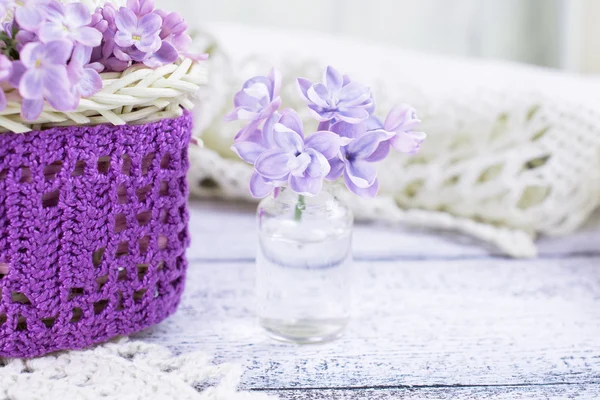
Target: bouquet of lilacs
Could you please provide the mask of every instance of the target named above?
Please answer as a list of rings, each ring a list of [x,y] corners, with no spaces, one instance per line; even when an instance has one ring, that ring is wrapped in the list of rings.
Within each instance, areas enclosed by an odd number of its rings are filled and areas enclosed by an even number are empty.
[[[327,67],[322,83],[313,83],[306,79],[298,78],[297,82],[300,94],[306,101],[311,114],[318,122],[317,132],[306,136],[300,115],[292,109],[279,110],[282,101],[279,95],[281,80],[280,74],[274,68],[268,76],[257,76],[245,82],[242,89],[234,97],[234,110],[226,116],[226,120],[245,120],[249,123],[237,133],[232,150],[243,160],[255,166],[250,185],[252,196],[259,198],[267,196],[274,190],[287,186],[301,196],[315,196],[321,191],[324,180],[335,181],[342,177],[347,188],[356,195],[367,197],[375,197],[379,189],[376,164],[386,158],[392,148],[402,153],[415,154],[427,136],[418,130],[420,122],[413,107],[403,104],[394,107],[383,122],[374,115],[375,103],[369,88],[352,80],[331,67]]]
[[[65,112],[76,110],[82,97],[90,97],[103,88],[100,72],[120,72],[135,64],[143,64],[151,69],[175,62],[182,56],[196,60],[206,59],[205,55],[194,55],[189,53],[191,38],[186,33],[187,25],[180,14],[154,9],[154,0],[128,0],[126,6],[118,7],[108,2],[94,10],[90,10],[80,2],[64,4],[55,0],[0,0],[0,17],[3,22],[0,31],[0,84],[0,112],[6,108],[10,100],[21,104],[21,117],[27,121],[34,121],[40,116],[46,100],[54,109]]]

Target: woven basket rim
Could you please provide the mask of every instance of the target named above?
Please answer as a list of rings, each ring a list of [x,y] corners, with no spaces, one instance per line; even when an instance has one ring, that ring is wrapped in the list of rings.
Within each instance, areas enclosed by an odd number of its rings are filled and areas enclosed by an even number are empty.
[[[203,64],[184,57],[176,62],[154,69],[138,64],[130,67],[122,72],[109,72],[100,74],[104,87],[96,94],[88,98],[82,98],[77,110],[69,112],[60,112],[45,102],[43,111],[39,118],[34,122],[24,121],[20,114],[23,100],[16,89],[10,89],[5,92],[8,101],[6,109],[0,112],[0,133],[20,133],[60,126],[83,126],[105,124],[121,125],[130,124],[142,124],[166,118],[175,118],[181,116],[184,109],[191,110],[194,105],[191,99],[207,81],[207,69]]]

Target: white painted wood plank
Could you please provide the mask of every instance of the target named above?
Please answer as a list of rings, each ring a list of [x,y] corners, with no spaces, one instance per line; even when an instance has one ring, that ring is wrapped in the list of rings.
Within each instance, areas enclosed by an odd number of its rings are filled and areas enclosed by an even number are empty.
[[[193,201],[190,206],[192,243],[188,256],[191,260],[200,259],[222,260],[243,259],[253,259],[255,255],[256,241],[255,210],[257,205],[244,203],[231,203],[211,201]],[[434,258],[448,259],[484,257],[490,255],[490,249],[483,244],[457,234],[415,230],[407,228],[386,226],[379,224],[357,224],[355,228],[354,251],[356,259],[388,259],[401,258],[405,259]],[[540,239],[539,244],[541,257],[559,257],[583,253],[600,255],[600,221],[595,220],[582,231],[569,237]]]
[[[397,399],[410,400],[414,399],[421,400],[479,400],[483,399],[490,400],[528,399],[535,400],[559,400],[576,398],[583,399],[595,399],[600,398],[600,386],[593,384],[589,385],[581,384],[574,385],[553,385],[541,386],[508,387],[504,386],[500,387],[438,388],[412,388],[392,389],[326,390],[293,390],[266,392],[275,394],[282,400],[361,400],[365,399],[374,400],[386,400]]]
[[[242,383],[243,388],[329,388],[413,385],[519,385],[523,384],[600,383],[600,267],[598,259],[574,258],[525,261],[500,259],[448,261],[359,262],[357,268],[362,288],[355,317],[345,337],[332,343],[315,346],[296,346],[274,342],[265,336],[254,321],[254,269],[252,263],[192,263],[182,304],[177,314],[158,326],[139,334],[136,338],[168,346],[178,352],[201,350],[215,355],[217,361],[240,361],[247,367]]]

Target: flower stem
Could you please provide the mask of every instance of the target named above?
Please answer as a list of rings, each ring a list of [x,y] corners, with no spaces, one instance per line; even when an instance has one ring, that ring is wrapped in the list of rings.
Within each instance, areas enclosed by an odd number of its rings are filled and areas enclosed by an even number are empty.
[[[299,195],[295,210],[295,221],[300,221],[302,218],[302,214],[305,208],[305,198],[303,195]]]

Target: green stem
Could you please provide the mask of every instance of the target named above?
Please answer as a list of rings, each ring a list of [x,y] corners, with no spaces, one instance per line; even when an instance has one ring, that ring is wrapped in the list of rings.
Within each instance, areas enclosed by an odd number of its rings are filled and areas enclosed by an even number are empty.
[[[303,195],[299,195],[295,210],[295,221],[300,221],[302,217],[302,214],[305,208],[305,198]]]

